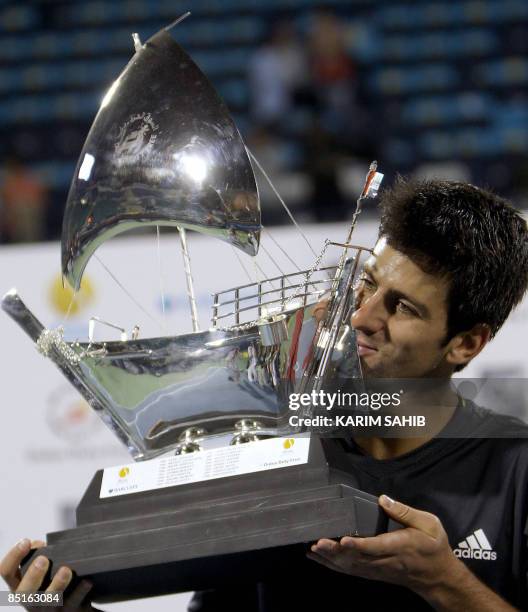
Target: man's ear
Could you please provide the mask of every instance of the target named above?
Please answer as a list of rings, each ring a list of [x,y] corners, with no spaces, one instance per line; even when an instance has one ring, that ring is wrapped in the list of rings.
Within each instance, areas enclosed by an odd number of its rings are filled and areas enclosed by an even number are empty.
[[[491,336],[491,330],[488,324],[477,324],[468,331],[460,333],[453,337],[447,346],[447,350],[445,358],[447,362],[456,365],[465,365],[470,362],[473,358],[477,356],[490,340]]]

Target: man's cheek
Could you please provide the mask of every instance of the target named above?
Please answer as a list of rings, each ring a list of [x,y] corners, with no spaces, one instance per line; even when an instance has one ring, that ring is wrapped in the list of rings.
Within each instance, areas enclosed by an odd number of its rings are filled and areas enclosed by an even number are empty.
[[[404,344],[399,347],[394,356],[393,363],[401,367],[405,367],[409,366],[413,368],[417,368],[421,369],[424,365],[426,368],[429,361],[429,357],[424,347],[417,347],[416,345],[408,344]]]
[[[397,356],[394,361],[398,365],[398,369],[405,371],[409,377],[416,377],[428,372],[438,365],[438,363],[441,358],[441,354],[428,338],[428,341],[420,344],[408,344],[401,346]]]

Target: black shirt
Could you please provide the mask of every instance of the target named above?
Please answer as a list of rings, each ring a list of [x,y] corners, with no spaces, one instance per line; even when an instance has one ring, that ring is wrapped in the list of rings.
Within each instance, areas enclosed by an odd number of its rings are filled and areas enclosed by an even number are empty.
[[[517,608],[528,609],[527,573],[528,569],[528,438],[490,438],[483,436],[515,435],[526,436],[528,428],[519,422],[467,403],[465,407],[458,407],[443,434],[467,432],[472,438],[435,438],[415,450],[394,459],[378,460],[367,455],[351,440],[335,440],[336,444],[345,444],[349,451],[350,472],[357,478],[357,487],[376,496],[384,493],[397,500],[438,516],[447,532],[450,544],[455,553],[481,581]],[[427,610],[431,609],[423,600],[408,589],[386,583],[362,579],[332,571],[311,561],[309,570],[293,568],[282,580],[196,593],[188,608],[193,612],[268,612],[324,610]]]

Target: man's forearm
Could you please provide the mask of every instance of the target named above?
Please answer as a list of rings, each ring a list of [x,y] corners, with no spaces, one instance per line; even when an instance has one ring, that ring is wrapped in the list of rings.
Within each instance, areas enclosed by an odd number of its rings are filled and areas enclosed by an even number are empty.
[[[479,580],[462,562],[457,560],[457,566],[440,583],[429,590],[420,594],[437,612],[451,612],[461,610],[468,612],[515,612],[517,608],[513,607]]]

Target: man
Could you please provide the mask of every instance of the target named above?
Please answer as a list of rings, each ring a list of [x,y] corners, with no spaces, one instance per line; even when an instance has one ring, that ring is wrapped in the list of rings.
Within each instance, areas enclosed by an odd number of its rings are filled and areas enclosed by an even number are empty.
[[[512,421],[461,401],[446,385],[452,375],[472,360],[500,328],[514,306],[520,302],[528,285],[528,231],[524,219],[502,199],[471,185],[442,181],[412,182],[399,181],[381,200],[382,216],[379,239],[357,285],[356,306],[351,321],[356,331],[361,362],[366,378],[414,378],[440,381],[442,411],[435,428],[444,435],[393,439],[373,437],[334,441],[347,448],[351,474],[357,478],[357,487],[380,497],[378,502],[389,516],[402,525],[402,529],[370,538],[343,537],[340,541],[320,540],[311,547],[306,564],[293,569],[281,580],[195,594],[189,608],[193,611],[264,611],[337,609],[344,610],[382,609],[411,610],[415,609],[505,611],[528,605],[526,578],[528,559],[525,532],[528,513],[528,440],[482,437],[511,428]],[[22,553],[9,552],[0,569],[13,590],[20,587],[16,574]],[[468,433],[469,439],[444,437],[449,430]],[[45,571],[33,569],[34,586],[39,586]],[[324,306],[315,309],[315,317],[323,315]]]

